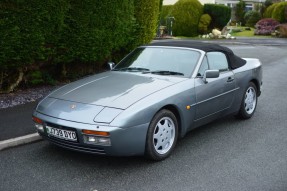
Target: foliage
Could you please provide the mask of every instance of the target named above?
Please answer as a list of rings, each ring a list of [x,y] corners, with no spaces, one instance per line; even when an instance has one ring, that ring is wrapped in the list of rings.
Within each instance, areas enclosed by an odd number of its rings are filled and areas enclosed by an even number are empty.
[[[244,18],[246,22],[246,26],[250,27],[254,27],[257,22],[261,19],[260,13],[256,11],[249,11],[245,14]]]
[[[215,4],[205,4],[203,9],[205,14],[209,14],[211,16],[212,20],[210,27],[211,29],[216,28],[222,29],[227,24],[231,17],[231,8],[227,6],[223,5]]]
[[[159,0],[134,0],[135,10],[135,14],[136,24],[137,28],[135,32],[135,36],[136,38],[134,40],[135,46],[148,43],[155,37],[156,28],[157,28],[159,12],[160,2]]]
[[[47,79],[52,83],[56,76],[59,80],[58,74],[62,74],[67,77],[71,71],[77,72],[75,68],[84,68],[82,75],[93,72],[98,71],[107,60],[122,58],[125,53],[139,44],[149,43],[154,36],[159,16],[159,11],[162,0],[144,0],[140,1],[130,0],[108,0],[104,1],[92,0],[47,0],[43,1],[35,0],[2,0],[0,3],[0,34],[1,38],[0,45],[0,92],[4,89],[11,89],[9,86],[15,87],[23,79],[37,79],[32,82],[39,83],[37,75],[32,71],[40,71],[43,80]],[[42,68],[54,69],[46,76]],[[14,71],[15,75],[11,75]]]
[[[264,18],[272,18],[276,20],[281,23],[287,22],[287,15],[286,11],[287,7],[287,2],[277,2],[279,3],[275,3],[270,6],[265,10],[264,15],[263,13]]]
[[[287,24],[279,24],[281,25],[277,25],[275,29],[279,32],[279,37],[287,38]]]
[[[287,2],[278,2],[280,3],[275,3],[275,7],[272,13],[272,18],[276,20],[281,23],[287,22],[287,21],[285,17],[285,10],[287,6]]]
[[[245,24],[244,16],[245,14],[245,9],[246,5],[244,1],[240,0],[238,4],[237,2],[235,9],[235,13],[236,21],[241,23],[242,26],[246,25]]]
[[[267,0],[264,2],[264,6],[267,8],[273,4],[272,0]]]
[[[173,6],[174,5],[164,5],[166,6],[162,6],[161,15],[161,20],[160,18],[161,25],[165,25],[166,27],[167,23],[166,21],[167,17],[173,16],[171,14]]]
[[[0,90],[13,90],[23,79],[24,72],[27,72],[32,65],[37,66],[40,61],[47,61],[52,50],[51,48],[48,48],[49,43],[56,41],[57,32],[61,28],[64,15],[68,8],[66,0],[50,0],[44,1],[30,0],[12,1],[4,0],[0,2],[0,34],[1,38],[0,45],[0,73],[4,78],[1,77]],[[12,70],[14,74],[10,74]]]
[[[264,18],[272,18],[272,14],[276,6],[276,2],[275,4],[273,4],[269,6],[268,6],[263,15]]]
[[[173,28],[174,34],[178,36],[197,36],[198,34],[198,26],[199,20],[201,16],[203,13],[203,7],[199,1],[197,0],[180,0],[178,1],[173,6],[172,13],[171,13],[174,18],[175,18],[175,22]]]
[[[208,30],[208,28],[212,20],[212,19],[209,14],[203,14],[200,19],[198,26],[198,29],[201,34],[207,34]]]
[[[262,19],[257,22],[255,26],[256,28],[254,33],[257,35],[270,35],[273,31],[274,33],[275,28],[279,23],[279,22],[271,18],[264,18],[266,19]]]

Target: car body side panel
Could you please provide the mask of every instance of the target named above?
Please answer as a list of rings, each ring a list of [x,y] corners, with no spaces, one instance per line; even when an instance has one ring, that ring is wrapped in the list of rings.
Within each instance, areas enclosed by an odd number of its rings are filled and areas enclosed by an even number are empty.
[[[234,76],[232,71],[227,71],[222,73],[221,73],[219,77],[217,78],[211,79],[207,79],[208,82],[206,83],[203,82],[202,78],[196,78],[195,81],[196,103],[196,115],[195,120],[199,120],[203,118],[207,117],[216,113],[230,108],[234,100],[234,96],[237,89],[235,86],[235,81]]]

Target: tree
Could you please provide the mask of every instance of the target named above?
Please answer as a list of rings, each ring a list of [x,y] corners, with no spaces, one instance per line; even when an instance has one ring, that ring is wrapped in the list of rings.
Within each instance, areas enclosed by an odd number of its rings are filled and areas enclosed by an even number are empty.
[[[244,16],[245,14],[245,9],[246,5],[244,1],[240,0],[238,4],[236,4],[235,11],[235,13],[236,21],[242,23],[240,24],[244,26],[245,24]]]

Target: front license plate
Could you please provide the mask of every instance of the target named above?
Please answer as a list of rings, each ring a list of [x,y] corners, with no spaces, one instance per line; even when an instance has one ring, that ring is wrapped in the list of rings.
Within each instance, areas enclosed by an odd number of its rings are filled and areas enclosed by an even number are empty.
[[[48,126],[46,126],[46,128],[48,135],[49,135],[59,138],[72,141],[77,141],[77,139],[76,132],[72,131],[66,130],[55,128]]]

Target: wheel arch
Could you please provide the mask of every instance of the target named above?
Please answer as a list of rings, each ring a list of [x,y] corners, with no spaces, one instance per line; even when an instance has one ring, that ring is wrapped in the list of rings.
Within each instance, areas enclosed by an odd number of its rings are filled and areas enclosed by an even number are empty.
[[[170,105],[166,105],[159,110],[159,111],[163,109],[166,109],[172,112],[175,116],[177,120],[178,124],[178,138],[181,138],[182,136],[182,123],[180,113],[177,107],[174,105],[168,104]]]
[[[256,86],[257,92],[257,97],[259,97],[261,93],[260,84],[258,81],[259,80],[253,79],[249,82],[251,82]]]

